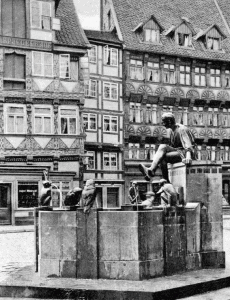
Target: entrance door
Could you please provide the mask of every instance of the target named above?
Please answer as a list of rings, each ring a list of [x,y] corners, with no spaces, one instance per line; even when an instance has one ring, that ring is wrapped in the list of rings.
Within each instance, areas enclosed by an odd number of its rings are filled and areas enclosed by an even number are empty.
[[[0,225],[3,224],[11,224],[11,188],[10,184],[0,184]]]

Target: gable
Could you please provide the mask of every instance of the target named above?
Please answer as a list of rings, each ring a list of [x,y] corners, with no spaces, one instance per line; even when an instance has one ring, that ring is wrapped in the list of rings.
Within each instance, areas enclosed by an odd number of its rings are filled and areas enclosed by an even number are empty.
[[[192,34],[192,32],[190,28],[184,23],[183,23],[177,27],[176,32],[186,34]]]
[[[151,19],[143,25],[143,29],[145,30],[146,29],[156,30],[160,30],[160,26],[152,19]]]

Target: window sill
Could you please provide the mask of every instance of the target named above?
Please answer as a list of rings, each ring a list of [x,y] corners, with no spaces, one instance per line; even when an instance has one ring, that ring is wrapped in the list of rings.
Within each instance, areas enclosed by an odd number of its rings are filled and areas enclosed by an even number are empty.
[[[97,129],[85,129],[85,131],[90,132],[97,132]]]
[[[20,82],[24,83],[27,81],[25,79],[11,78],[5,78],[4,76],[3,80],[5,81],[12,82],[17,82],[15,83],[19,82],[22,83]]]
[[[109,67],[118,68],[118,65],[114,65],[102,64],[105,66]]]

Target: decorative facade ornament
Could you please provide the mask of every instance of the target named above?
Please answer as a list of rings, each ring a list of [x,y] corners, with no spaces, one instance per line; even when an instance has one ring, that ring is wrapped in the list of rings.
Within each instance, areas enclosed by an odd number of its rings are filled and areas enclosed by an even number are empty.
[[[58,130],[59,126],[58,121],[58,105],[55,104],[54,107],[53,111],[54,113],[54,134],[58,134]]]
[[[169,96],[167,89],[163,87],[158,87],[155,92],[155,95],[160,96],[158,97],[162,96],[166,97]]]
[[[150,127],[146,126],[140,126],[139,128],[138,126],[137,133],[139,135],[146,136],[149,135],[147,136],[151,135],[151,132]]]
[[[186,95],[186,98],[191,99],[200,99],[200,96],[198,91],[196,90],[189,90]]]
[[[197,137],[198,139],[198,134],[197,130],[193,129],[195,128],[190,128],[190,130],[196,139]]]
[[[78,150],[76,149],[80,150],[75,153],[77,154],[83,154],[84,152],[84,142],[82,138],[76,138],[70,148],[71,149]],[[81,153],[78,153],[79,152]]]
[[[35,91],[40,92],[40,89],[37,84],[33,79],[32,82],[32,90]]]
[[[27,134],[32,134],[32,107],[31,105],[27,105]]]
[[[142,85],[138,88],[137,93],[139,94],[143,94],[145,98],[146,97],[148,96],[146,95],[152,95],[153,93],[151,88],[147,85]]]
[[[228,101],[229,99],[229,93],[226,91],[220,91],[217,95],[217,100],[224,101]]]
[[[201,98],[207,100],[215,100],[215,96],[213,92],[209,90],[205,90],[202,94]]]
[[[26,90],[28,91],[32,91],[32,79],[31,78],[27,78],[26,81]]]
[[[153,136],[159,138],[167,137],[167,132],[165,128],[163,127],[156,127],[153,132]]]
[[[135,130],[134,126],[130,125],[127,125],[126,128],[126,132],[130,134],[135,134]]]
[[[59,77],[59,55],[54,54],[53,57],[53,71],[54,77]]]
[[[225,130],[223,129],[217,129],[214,134],[214,137],[222,140],[225,139],[227,139],[227,134]]]
[[[206,140],[213,137],[213,134],[211,130],[209,129],[202,129],[200,133],[199,134],[200,137],[206,139]]]
[[[27,52],[26,59],[26,77],[31,76],[32,74],[32,52]]]
[[[53,138],[52,138],[46,146],[45,148],[46,150],[50,149],[55,150],[64,149],[68,149],[67,145],[59,138],[55,138],[57,137]]]
[[[4,150],[2,151],[9,150],[14,150],[14,148],[12,144],[4,137],[0,137],[0,150]]]
[[[174,90],[173,88],[170,94],[171,97],[175,97],[178,98],[176,97],[183,98],[184,98],[184,93],[182,89],[178,88],[174,88]]]
[[[132,93],[135,93],[135,89],[134,85],[130,83],[126,83],[126,96],[129,96],[131,92]]]
[[[32,137],[26,137],[20,144],[17,148],[17,150],[25,151],[32,152],[30,151],[42,150],[42,148],[38,142]]]

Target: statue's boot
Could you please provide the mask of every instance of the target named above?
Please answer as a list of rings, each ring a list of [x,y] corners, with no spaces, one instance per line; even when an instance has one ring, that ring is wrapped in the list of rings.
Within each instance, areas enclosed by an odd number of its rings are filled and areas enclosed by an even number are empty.
[[[140,171],[143,175],[146,181],[150,181],[151,177],[155,177],[153,176],[155,175],[153,171],[146,167],[142,164],[139,164],[139,169]]]

